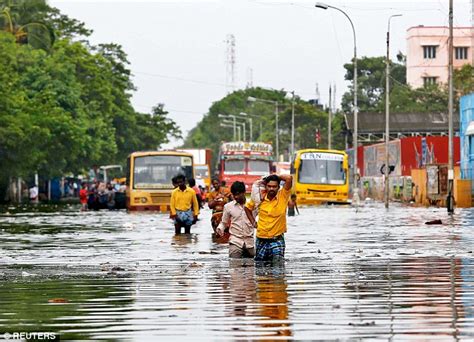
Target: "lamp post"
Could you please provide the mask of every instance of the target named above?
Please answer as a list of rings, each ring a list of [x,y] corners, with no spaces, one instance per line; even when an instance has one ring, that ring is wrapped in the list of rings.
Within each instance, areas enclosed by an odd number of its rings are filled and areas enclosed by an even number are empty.
[[[234,121],[236,122],[226,119],[222,120],[222,122],[226,124],[235,124],[235,126],[237,130],[241,129],[241,131],[243,134],[243,140],[247,139],[246,138],[246,125],[245,121]],[[237,139],[240,140],[240,138]]]
[[[292,91],[292,114],[291,119],[292,123],[291,128],[291,148],[290,161],[291,163],[295,152],[295,93],[296,92]]]
[[[454,199],[453,194],[454,172],[453,149],[453,51],[453,0],[449,0],[449,22],[448,67],[448,87],[449,91],[448,106],[448,136],[449,134],[448,143],[448,189],[447,206],[447,210],[449,214],[454,214]]]
[[[390,170],[389,165],[389,123],[390,101],[390,84],[389,80],[390,76],[390,23],[392,18],[403,16],[400,14],[396,14],[390,16],[388,20],[388,24],[386,40],[387,49],[386,62],[386,90],[385,119],[386,123],[385,128],[385,176],[384,182],[385,194],[385,207],[388,208],[389,206],[389,174]]]
[[[353,86],[354,88],[353,110],[354,120],[353,145],[354,151],[354,181],[353,198],[353,202],[357,207],[359,203],[359,193],[358,184],[359,176],[357,159],[358,155],[357,151],[358,143],[358,104],[357,95],[358,91],[357,86],[357,55],[356,38],[356,34],[354,26],[352,21],[348,15],[342,10],[336,7],[323,3],[317,2],[314,7],[326,10],[329,8],[334,9],[342,13],[349,21],[353,32],[354,52],[353,62],[354,66]]]
[[[275,105],[275,133],[276,137],[275,140],[276,140],[275,144],[276,150],[275,148],[276,154],[276,158],[278,162],[279,158],[279,111],[278,109],[279,103],[278,101],[268,100],[252,97],[250,96],[246,99],[250,102],[262,102],[271,103]]]
[[[232,124],[228,124],[220,123],[220,127],[233,128],[233,131],[235,131],[235,126]],[[235,140],[235,136],[234,139],[232,140]]]
[[[219,118],[224,118],[224,119],[228,118],[232,118],[233,120],[233,139],[235,142],[236,138],[236,117],[232,115],[217,114]]]
[[[250,129],[249,141],[252,141],[253,137],[253,120],[248,114],[244,112],[241,112],[238,114],[244,117],[248,120]]]

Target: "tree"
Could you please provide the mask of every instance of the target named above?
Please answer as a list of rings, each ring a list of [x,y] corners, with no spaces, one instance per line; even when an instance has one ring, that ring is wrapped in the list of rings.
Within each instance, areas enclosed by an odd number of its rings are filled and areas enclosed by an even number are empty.
[[[86,36],[88,32],[81,23],[60,14],[58,10],[43,6],[45,1],[14,1],[15,11],[3,7],[11,20],[2,22],[9,23],[12,30],[0,31],[0,86],[0,123],[0,191],[4,188],[10,177],[28,177],[36,172],[45,177],[63,176],[68,173],[79,174],[96,164],[125,164],[127,154],[136,150],[156,149],[172,137],[180,137],[180,132],[175,122],[169,119],[163,105],[154,106],[152,113],[137,113],[130,104],[131,93],[135,88],[132,81],[126,54],[119,45],[111,43],[92,46],[88,42],[72,40],[73,37]],[[47,52],[33,47],[29,35],[27,44],[18,38],[22,22],[29,22],[44,19],[45,24],[57,31],[57,41]],[[31,9],[31,14],[22,7]]]
[[[430,112],[447,112],[448,104],[448,91],[447,84],[433,85],[414,89],[406,83],[406,69],[404,64],[407,60],[400,52],[397,56],[398,63],[392,63],[391,70],[390,100],[391,104],[391,110],[397,112],[425,113]],[[358,73],[359,79],[358,83],[359,93],[359,109],[364,112],[383,113],[385,109],[385,57],[363,57],[360,61],[360,70],[358,67]],[[454,100],[455,110],[458,110],[460,96],[474,92],[474,67],[466,63],[462,68],[455,69],[454,74],[454,82],[455,96]],[[342,104],[343,110],[347,112],[351,111],[353,96],[352,85],[349,90],[343,95]],[[345,64],[346,72],[345,78],[352,81],[353,77],[353,64]]]
[[[28,44],[35,48],[40,48],[48,51],[54,43],[55,38],[53,30],[44,20],[50,8],[47,4],[45,0],[2,0],[0,4],[1,9],[0,24],[6,31],[14,35],[16,42],[20,44]]]
[[[384,99],[385,95],[385,76],[386,68],[385,57],[363,57],[357,60],[358,70],[358,101],[359,111],[366,112],[374,111]],[[343,64],[346,71],[345,79],[351,82],[348,92],[343,95],[341,105],[344,112],[348,112],[352,111],[354,93],[353,88],[354,67],[353,63]],[[392,62],[391,67],[391,88],[398,84],[406,84],[406,68],[404,64],[398,62],[403,60],[403,56],[399,53],[397,62]]]
[[[213,103],[208,112],[203,118],[189,133],[184,142],[184,147],[191,148],[212,148],[215,162],[222,141],[233,141],[233,135],[232,128],[220,127],[222,121],[218,114],[238,114],[242,112],[248,113],[253,120],[253,140],[272,143],[275,147],[275,105],[270,103],[254,102],[249,103],[247,100],[249,96],[256,98],[279,102],[280,153],[289,152],[291,137],[291,100],[286,98],[286,90],[269,90],[257,87],[233,92],[220,100]],[[327,143],[327,113],[320,108],[315,107],[296,96],[295,103],[295,149],[316,148],[315,137],[316,129],[320,128],[323,139],[319,146],[324,148]],[[336,124],[333,128],[335,138],[334,147],[343,149],[344,143],[344,137],[339,134],[341,127]]]

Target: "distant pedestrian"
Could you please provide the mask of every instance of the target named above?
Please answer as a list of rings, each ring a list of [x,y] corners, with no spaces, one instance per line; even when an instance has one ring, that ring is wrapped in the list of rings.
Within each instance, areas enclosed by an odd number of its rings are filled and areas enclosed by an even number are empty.
[[[29,196],[30,202],[37,202],[38,196],[38,188],[35,183],[29,190]]]
[[[209,208],[213,210],[211,220],[211,225],[214,231],[215,232],[222,219],[222,214],[224,205],[230,201],[232,196],[228,189],[222,186],[218,179],[213,179],[212,181],[213,191],[209,192],[207,197],[208,203]]]
[[[190,187],[186,186],[186,180],[184,175],[179,175],[175,177],[177,187],[172,191],[170,205],[170,218],[174,219],[175,229],[175,234],[181,234],[181,228],[184,227],[185,233],[190,234],[191,225],[193,225],[197,221],[199,213],[199,206],[195,192]]]
[[[88,207],[88,192],[87,185],[86,183],[82,183],[82,186],[80,192],[79,190],[79,195],[81,206],[81,211],[87,211]]]
[[[285,246],[284,234],[287,230],[286,213],[291,192],[292,184],[292,175],[283,175],[279,176],[274,174],[265,178],[266,188],[266,194],[259,207],[259,213],[258,224],[250,213],[256,208],[255,204],[251,199],[246,205],[248,218],[257,227],[256,240],[256,252],[255,261],[266,261],[281,262],[284,260]],[[280,183],[282,179],[285,183],[281,190]]]
[[[288,216],[295,216],[295,209],[299,216],[300,215],[299,210],[297,206],[297,196],[296,194],[292,194],[290,199],[288,203]]]
[[[255,255],[254,232],[254,226],[245,213],[244,207],[246,200],[245,194],[246,190],[244,182],[235,181],[231,187],[231,192],[234,198],[234,200],[224,205],[222,220],[217,228],[216,232],[219,236],[223,236],[226,229],[228,228],[230,233],[229,244],[229,257],[234,258],[253,258]]]
[[[194,178],[190,178],[188,181],[189,187],[195,191],[199,206],[200,209],[203,208],[202,200],[202,196],[201,191],[197,185],[196,186],[196,182]]]

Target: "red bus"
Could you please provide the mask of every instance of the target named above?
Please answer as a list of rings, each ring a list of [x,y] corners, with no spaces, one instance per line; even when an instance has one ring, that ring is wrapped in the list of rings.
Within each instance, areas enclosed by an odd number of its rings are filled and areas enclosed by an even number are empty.
[[[218,167],[220,182],[225,181],[227,188],[235,181],[241,181],[245,183],[247,192],[250,193],[253,182],[262,177],[271,173],[272,169],[273,157],[272,145],[267,143],[257,142],[228,142],[222,144],[219,153]]]

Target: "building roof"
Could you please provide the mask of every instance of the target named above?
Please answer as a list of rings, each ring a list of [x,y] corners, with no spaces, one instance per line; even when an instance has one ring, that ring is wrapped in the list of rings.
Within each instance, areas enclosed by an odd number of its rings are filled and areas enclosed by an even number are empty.
[[[448,113],[390,113],[390,121],[389,125],[391,134],[414,134],[418,133],[423,134],[433,134],[448,133]],[[363,112],[358,114],[358,134],[383,134],[385,131],[385,113],[365,113]],[[350,130],[353,131],[353,113],[346,114],[346,122]],[[454,112],[453,119],[453,123],[454,131],[459,131],[459,115]]]

